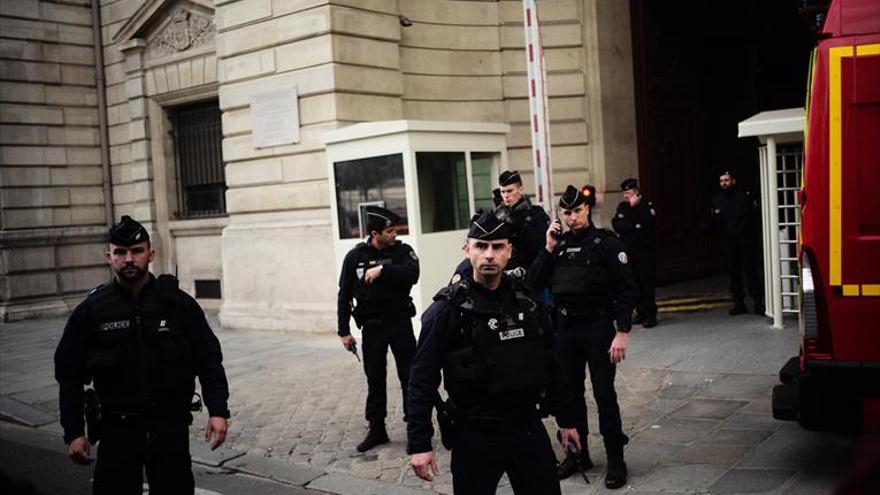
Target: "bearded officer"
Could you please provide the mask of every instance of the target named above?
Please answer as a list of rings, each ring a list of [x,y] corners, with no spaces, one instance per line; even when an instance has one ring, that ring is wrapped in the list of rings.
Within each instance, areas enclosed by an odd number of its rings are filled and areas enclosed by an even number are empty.
[[[580,442],[571,415],[575,400],[569,388],[564,386],[553,352],[552,332],[542,306],[519,278],[509,276],[502,272],[511,255],[510,226],[491,213],[483,213],[472,220],[465,251],[473,267],[472,271],[440,291],[423,316],[418,350],[411,369],[409,405],[408,444],[412,467],[420,478],[430,481],[438,469],[431,441],[433,433],[431,416],[442,374],[445,387],[455,410],[457,434],[451,444],[451,469],[455,494],[493,494],[503,473],[507,474],[515,493],[540,494],[560,494],[555,468],[555,455],[536,406],[545,394],[549,399],[545,408],[554,414],[561,429],[563,448],[570,442],[579,450]],[[450,441],[444,434],[444,445]]]
[[[406,398],[410,363],[417,347],[410,318],[416,314],[409,291],[418,280],[420,272],[418,257],[410,246],[397,240],[397,226],[401,224],[401,217],[389,210],[376,206],[367,206],[366,221],[369,237],[357,245],[346,255],[340,276],[337,307],[338,319],[338,333],[345,348],[350,349],[357,342],[350,332],[349,318],[353,315],[358,326],[362,329],[363,345],[363,365],[368,384],[365,417],[369,424],[369,430],[365,438],[356,448],[360,453],[389,442],[385,423],[387,412],[386,378],[387,374],[387,354],[389,346],[394,357],[403,397],[404,420],[407,420]],[[353,298],[357,304],[352,308]]]
[[[581,190],[569,185],[558,202],[568,229],[564,234],[559,220],[552,223],[546,234],[546,245],[529,270],[528,280],[533,289],[550,286],[555,305],[557,329],[557,349],[568,380],[575,389],[578,400],[575,415],[579,436],[586,442],[588,428],[584,395],[585,366],[588,366],[608,463],[605,484],[610,489],[620,488],[626,483],[627,471],[622,451],[629,438],[623,433],[620,412],[614,385],[616,367],[625,357],[631,325],[631,316],[637,293],[624,245],[611,231],[597,228],[592,224],[590,212],[595,205],[595,189],[588,185]],[[585,447],[578,456],[568,456],[558,467],[559,477],[566,478],[580,469],[590,469],[593,465]]]
[[[646,329],[657,326],[657,308],[655,300],[656,270],[656,235],[655,230],[656,210],[653,204],[642,197],[637,180],[630,177],[620,184],[624,200],[620,202],[612,222],[613,227],[626,247],[633,274],[637,281],[639,292],[636,308],[636,316],[632,323],[643,325]]]
[[[95,494],[142,494],[145,468],[151,494],[193,494],[194,486],[189,448],[189,429],[195,377],[198,376],[210,418],[204,435],[214,449],[223,444],[227,434],[228,390],[220,346],[197,302],[178,287],[177,279],[169,275],[153,276],[147,269],[155,254],[148,233],[141,224],[126,215],[110,231],[108,259],[115,275],[112,282],[93,289],[68,320],[55,354],[55,376],[60,385],[60,417],[70,457],[77,464],[91,464],[89,440],[94,441],[95,431],[89,431],[89,439],[85,435],[84,407],[85,397],[84,384],[92,382],[100,404],[100,434],[93,488]]]

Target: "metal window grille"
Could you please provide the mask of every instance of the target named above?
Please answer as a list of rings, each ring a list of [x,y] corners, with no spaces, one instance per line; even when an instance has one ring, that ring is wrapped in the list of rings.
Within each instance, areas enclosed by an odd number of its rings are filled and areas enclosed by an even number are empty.
[[[176,167],[178,210],[176,214],[177,218],[189,218],[226,215],[225,197],[226,186],[221,144],[222,140],[221,117],[218,100],[174,107],[170,113]]]
[[[800,188],[803,159],[803,143],[788,145],[778,145],[776,161],[779,230],[780,269],[782,304],[783,313],[799,313],[798,299],[799,295],[799,270],[797,256],[797,243],[799,228],[801,221],[801,213],[798,201],[798,192]]]

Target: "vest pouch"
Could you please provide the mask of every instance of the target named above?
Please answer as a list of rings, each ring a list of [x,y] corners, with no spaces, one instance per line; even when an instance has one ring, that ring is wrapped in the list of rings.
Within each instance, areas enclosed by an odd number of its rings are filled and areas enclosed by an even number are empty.
[[[588,268],[587,264],[562,264],[554,269],[551,280],[551,292],[555,295],[585,295],[586,279]]]
[[[451,394],[462,394],[477,391],[486,391],[486,384],[487,370],[479,361],[475,354],[473,347],[467,347],[447,353],[444,357],[443,372],[444,387]]]
[[[550,381],[546,351],[540,338],[496,346],[487,356],[488,380],[488,390],[490,394],[506,392],[540,389],[544,388]]]
[[[194,385],[193,357],[190,347],[182,331],[178,328],[170,328],[157,334],[157,348],[159,352],[158,362],[160,375],[162,380],[162,389],[173,394],[177,399],[189,401],[189,391]]]
[[[91,373],[95,374],[106,373],[113,370],[121,368],[122,363],[123,349],[118,346],[116,347],[107,347],[94,349],[88,352],[86,363],[86,367]]]

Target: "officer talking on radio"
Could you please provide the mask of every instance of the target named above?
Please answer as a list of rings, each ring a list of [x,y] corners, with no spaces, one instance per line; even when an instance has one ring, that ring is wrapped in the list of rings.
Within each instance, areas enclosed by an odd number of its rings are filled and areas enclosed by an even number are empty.
[[[194,486],[189,447],[189,426],[192,421],[191,411],[200,409],[200,402],[194,402],[195,376],[199,379],[210,418],[204,433],[213,450],[223,443],[227,434],[229,412],[227,407],[228,389],[220,346],[197,302],[179,288],[177,279],[170,275],[153,276],[147,269],[155,254],[148,233],[141,224],[124,215],[120,222],[111,228],[108,257],[115,276],[111,283],[94,288],[69,318],[55,353],[55,376],[60,385],[60,417],[70,457],[77,464],[91,464],[90,444],[99,441],[93,489],[95,494],[142,494],[144,467],[152,494],[193,494]],[[87,403],[90,396],[88,430],[84,419]],[[84,385],[92,382],[94,388],[84,391]]]
[[[503,270],[511,255],[510,226],[489,212],[475,216],[470,226],[465,252],[473,267],[472,271],[441,290],[423,316],[418,349],[411,368],[409,401],[408,446],[413,470],[421,478],[429,481],[439,472],[431,441],[433,433],[431,417],[442,375],[454,411],[454,431],[443,431],[443,443],[452,449],[451,469],[455,494],[493,494],[502,475],[506,472],[514,492],[520,494],[560,494],[555,467],[555,456],[541,418],[549,412],[556,416],[564,449],[571,441],[574,451],[580,450],[580,441],[571,416],[575,401],[569,387],[565,386],[553,352],[553,335],[542,306],[519,278],[506,275]]]
[[[403,396],[404,420],[407,419],[407,388],[410,364],[417,347],[410,318],[416,314],[410,295],[411,287],[418,282],[420,271],[418,257],[410,246],[397,240],[397,226],[401,224],[401,218],[390,210],[376,206],[367,206],[365,210],[368,238],[354,247],[345,257],[340,275],[337,308],[338,318],[338,333],[346,350],[357,344],[350,332],[349,319],[354,316],[356,324],[362,329],[363,345],[363,365],[368,384],[365,417],[369,424],[369,432],[357,448],[360,453],[389,442],[385,424],[387,412],[386,378],[387,374],[387,353],[389,346],[394,357]],[[352,308],[353,298],[357,304]]]
[[[575,416],[578,432],[584,446],[579,455],[569,456],[557,467],[560,478],[565,478],[581,469],[587,470],[593,466],[586,447],[588,428],[584,397],[585,366],[588,365],[608,462],[605,486],[612,489],[625,485],[628,474],[622,451],[629,438],[623,433],[620,412],[614,385],[616,365],[625,358],[631,324],[631,315],[637,292],[624,244],[611,232],[592,225],[590,213],[595,204],[595,189],[588,185],[581,190],[569,185],[558,201],[567,230],[563,233],[560,221],[554,221],[546,233],[546,244],[528,272],[528,283],[536,290],[549,285],[554,299],[557,325],[557,347],[564,371],[578,398]]]
[[[651,328],[657,325],[657,308],[655,300],[656,270],[656,235],[655,230],[656,210],[654,204],[642,197],[637,180],[630,177],[620,184],[624,200],[620,202],[612,222],[613,227],[626,247],[633,274],[637,281],[639,290],[634,323],[641,324],[646,328]]]

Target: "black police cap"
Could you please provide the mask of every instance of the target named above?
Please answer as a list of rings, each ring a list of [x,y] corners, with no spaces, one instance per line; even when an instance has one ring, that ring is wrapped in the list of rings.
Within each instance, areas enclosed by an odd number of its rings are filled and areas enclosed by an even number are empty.
[[[501,173],[498,180],[501,187],[516,184],[521,184],[522,182],[519,172],[514,170],[514,171],[507,170]]]
[[[638,189],[638,181],[634,178],[628,178],[621,183],[620,187],[621,191],[625,191],[633,189]]]
[[[468,233],[468,238],[483,240],[492,240],[509,239],[513,237],[509,223],[499,219],[492,211],[480,211],[472,218],[470,227]]]
[[[393,212],[385,208],[377,206],[365,206],[367,232],[369,233],[373,231],[380,232],[387,228],[401,223],[401,217]]]
[[[572,185],[568,185],[559,200],[559,206],[564,209],[573,209],[580,205],[585,204],[591,207],[596,204],[595,193],[595,189],[592,185],[587,185],[580,189],[577,188]]]
[[[120,222],[111,227],[109,234],[109,239],[112,244],[123,246],[129,246],[150,240],[149,234],[142,224],[132,219],[130,216],[125,215],[121,217]]]
[[[731,178],[735,178],[736,175],[734,170],[731,168],[725,168],[720,170],[719,171],[718,176],[720,177],[726,175],[730,176]]]

